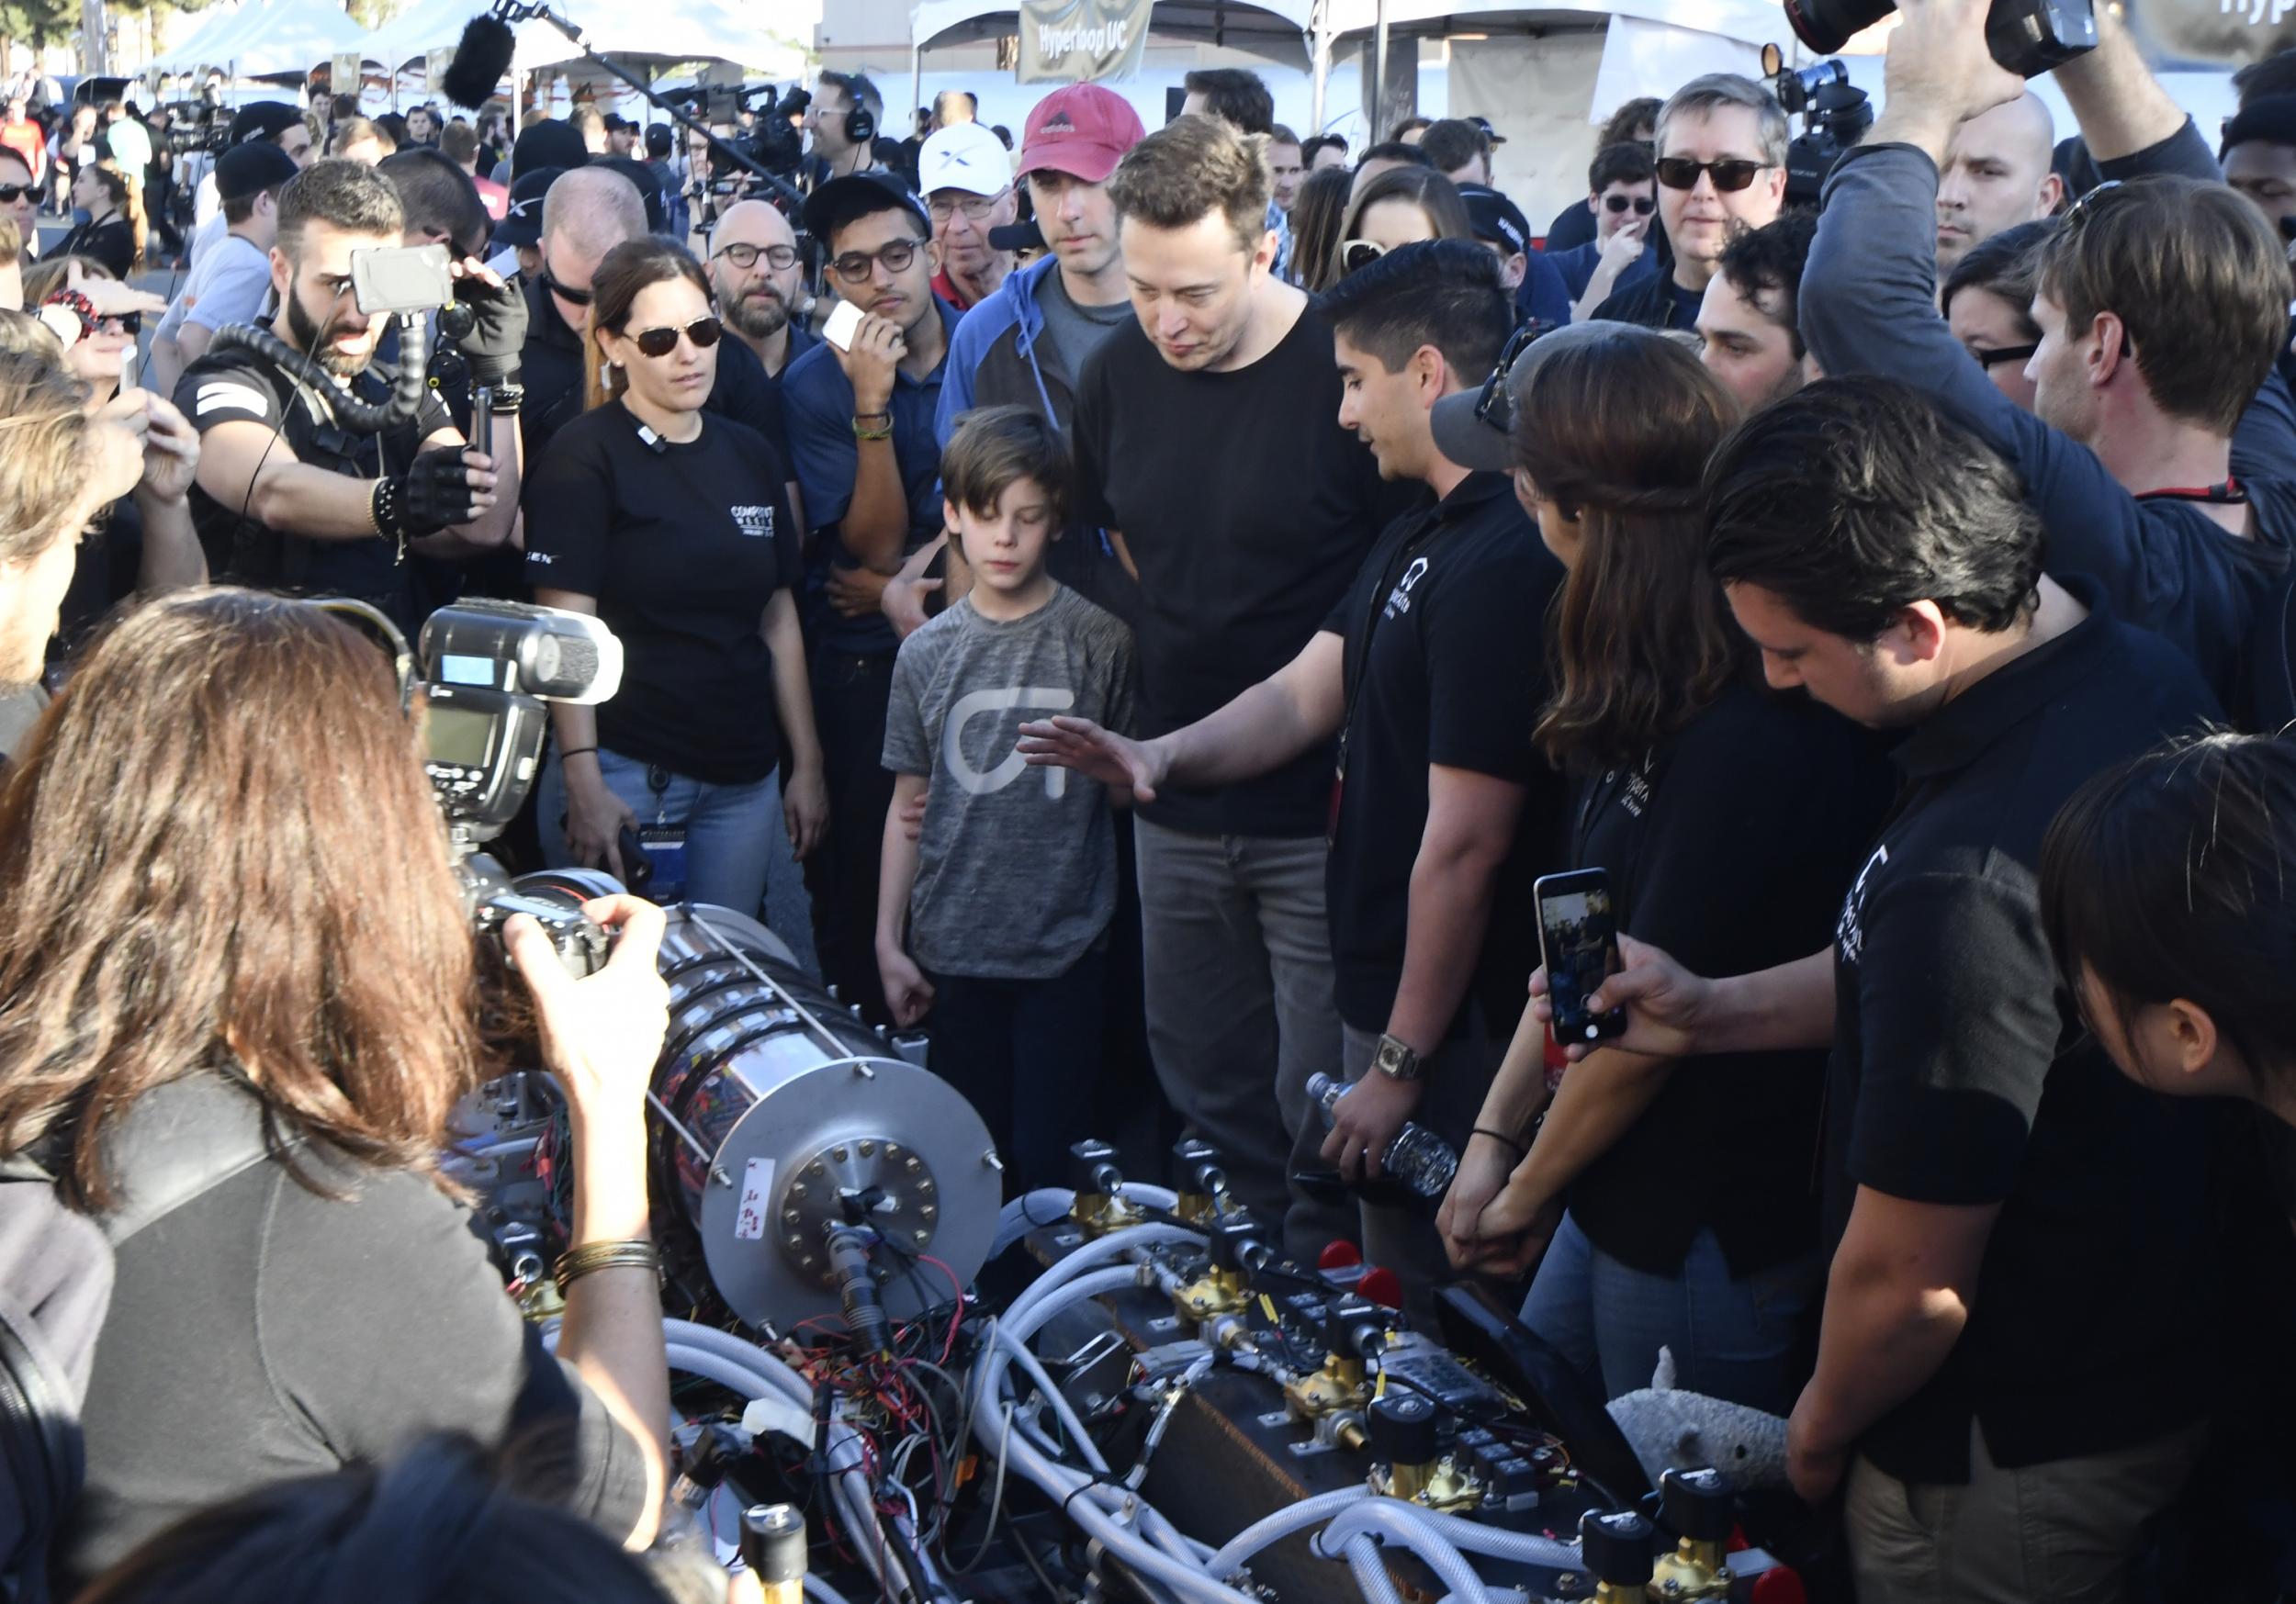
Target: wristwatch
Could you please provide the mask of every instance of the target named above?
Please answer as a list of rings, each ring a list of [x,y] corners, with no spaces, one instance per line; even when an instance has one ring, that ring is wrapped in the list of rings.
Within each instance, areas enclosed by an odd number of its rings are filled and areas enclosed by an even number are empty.
[[[1381,1035],[1372,1062],[1373,1069],[1393,1080],[1401,1082],[1418,1082],[1423,1076],[1424,1065],[1420,1055],[1407,1044],[1391,1035]]]

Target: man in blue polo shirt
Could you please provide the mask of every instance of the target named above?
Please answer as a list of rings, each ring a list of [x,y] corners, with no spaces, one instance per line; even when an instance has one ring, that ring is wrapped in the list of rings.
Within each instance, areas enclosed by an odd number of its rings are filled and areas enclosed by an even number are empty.
[[[828,286],[865,314],[845,349],[827,341],[791,361],[781,379],[788,440],[811,533],[805,593],[815,645],[812,680],[832,811],[829,838],[809,861],[825,974],[874,1018],[884,1018],[874,953],[879,856],[893,781],[880,762],[897,636],[877,605],[885,582],[910,553],[942,532],[935,419],[955,314],[934,296],[930,283],[938,265],[929,219],[922,204],[890,174],[861,174],[825,181],[805,202],[805,225],[827,248]]]

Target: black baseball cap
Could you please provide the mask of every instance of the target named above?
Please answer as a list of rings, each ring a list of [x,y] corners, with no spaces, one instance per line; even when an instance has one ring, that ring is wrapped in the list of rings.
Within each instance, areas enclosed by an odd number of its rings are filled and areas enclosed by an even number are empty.
[[[808,234],[827,245],[836,230],[858,219],[884,210],[903,210],[914,218],[930,237],[931,219],[922,202],[896,177],[887,173],[864,173],[836,178],[822,185],[807,197],[802,212]]]
[[[491,242],[494,247],[537,246],[540,242],[545,198],[551,185],[563,174],[564,169],[546,167],[518,174],[512,185],[505,217],[492,229]]]
[[[219,199],[226,203],[249,197],[275,188],[293,178],[299,170],[285,150],[266,137],[229,148],[217,158],[214,168]]]
[[[521,130],[515,141],[511,159],[513,177],[533,169],[550,168],[569,170],[586,165],[590,158],[582,135],[568,123],[554,118],[536,118]]]
[[[1526,218],[1505,194],[1485,185],[1469,184],[1458,186],[1476,240],[1501,246],[1508,254],[1525,253],[1531,249],[1531,230]]]
[[[265,100],[248,103],[236,113],[230,127],[229,143],[235,146],[254,140],[275,140],[281,133],[303,121],[302,114],[298,108],[285,102]]]

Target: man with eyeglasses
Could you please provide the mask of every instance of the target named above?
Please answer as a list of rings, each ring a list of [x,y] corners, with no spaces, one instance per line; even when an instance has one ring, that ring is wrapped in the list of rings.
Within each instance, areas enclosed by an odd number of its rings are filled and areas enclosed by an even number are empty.
[[[1980,0],[1913,0],[1889,47],[1887,107],[1874,129],[1834,170],[1800,298],[1799,325],[1812,353],[1829,374],[1879,373],[1919,388],[2017,465],[2045,522],[2049,570],[2097,577],[2120,616],[2166,635],[2196,661],[2219,700],[2242,727],[2275,730],[2296,714],[2286,617],[2290,551],[2296,537],[2296,483],[2233,473],[2233,436],[2255,404],[2288,337],[2289,270],[2279,232],[2211,173],[2213,164],[2186,115],[2153,78],[2122,26],[2099,11],[2098,46],[2054,74],[2108,181],[2076,202],[2042,243],[2031,309],[2040,338],[2025,367],[2035,387],[2030,413],[1999,390],[1932,307],[1937,174],[1958,128],[2025,92],[1986,55]]]
[[[1765,87],[1738,74],[1713,73],[1692,80],[1660,108],[1656,127],[1658,216],[1673,253],[1672,271],[1616,290],[1594,309],[1592,316],[1665,330],[1694,330],[1700,304],[1725,247],[1735,234],[1772,222],[1783,208],[1789,129],[1784,109]]]
[[[1581,244],[1545,254],[1562,278],[1578,317],[1587,317],[1613,294],[1658,276],[1660,263],[1653,223],[1658,206],[1655,170],[1649,145],[1626,140],[1600,148],[1590,165],[1588,208],[1594,219],[1595,238]]]
[[[726,209],[708,239],[708,273],[722,313],[733,335],[757,355],[769,376],[778,377],[792,362],[818,342],[804,320],[802,265],[793,229],[778,208],[764,201],[744,200]]]
[[[962,313],[978,304],[999,288],[1014,264],[1013,252],[996,249],[989,233],[1016,220],[1019,198],[1013,186],[1012,155],[992,131],[976,122],[966,120],[940,129],[926,140],[920,152],[918,189],[927,201],[940,265],[932,281],[933,292]]]
[[[830,795],[831,827],[823,847],[806,860],[821,931],[824,973],[873,1020],[885,1020],[875,945],[880,855],[894,778],[882,766],[886,710],[899,639],[879,607],[883,589],[908,555],[940,534],[943,525],[934,422],[957,313],[932,292],[938,252],[927,208],[891,174],[865,174],[824,182],[807,199],[803,221],[827,253],[827,285],[864,314],[845,349],[825,341],[792,362],[781,376],[789,441],[812,538],[805,598],[816,640],[812,683]]]

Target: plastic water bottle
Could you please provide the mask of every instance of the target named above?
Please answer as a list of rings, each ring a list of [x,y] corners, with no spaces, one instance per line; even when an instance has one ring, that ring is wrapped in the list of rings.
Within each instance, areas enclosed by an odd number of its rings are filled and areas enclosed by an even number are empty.
[[[1438,1202],[1447,1191],[1458,1167],[1458,1154],[1443,1137],[1425,1127],[1408,1120],[1379,1159],[1383,1180],[1390,1181],[1421,1198]],[[1305,1085],[1310,1095],[1322,1109],[1327,1124],[1334,1120],[1336,1105],[1348,1089],[1321,1072],[1311,1075]]]

